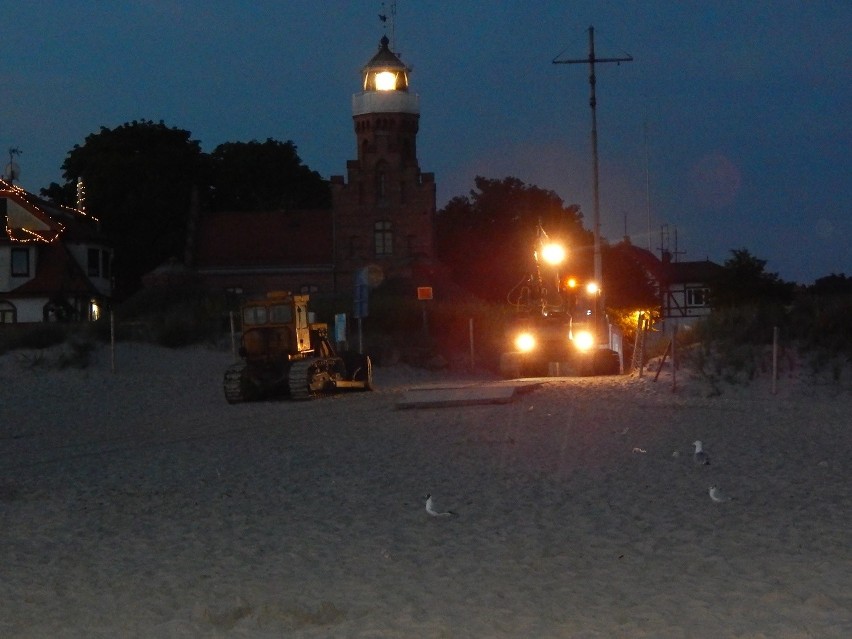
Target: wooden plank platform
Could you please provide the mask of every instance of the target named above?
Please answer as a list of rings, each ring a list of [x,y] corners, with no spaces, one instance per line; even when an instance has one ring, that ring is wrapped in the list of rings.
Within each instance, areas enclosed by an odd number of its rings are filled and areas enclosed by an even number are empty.
[[[488,404],[502,404],[511,403],[518,394],[519,388],[513,384],[499,383],[501,384],[489,384],[467,385],[451,387],[442,387],[434,386],[408,389],[401,400],[396,403],[396,408],[426,408],[466,406]]]

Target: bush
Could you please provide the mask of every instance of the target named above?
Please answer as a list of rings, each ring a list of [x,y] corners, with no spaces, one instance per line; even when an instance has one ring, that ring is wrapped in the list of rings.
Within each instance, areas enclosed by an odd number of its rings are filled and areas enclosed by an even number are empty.
[[[176,348],[198,343],[217,341],[225,332],[226,303],[223,296],[210,293],[194,282],[186,282],[180,285],[143,289],[115,310],[119,324],[116,328],[120,338],[150,340],[170,348]]]
[[[4,326],[0,333],[0,353],[14,350],[27,349],[44,349],[63,343],[74,325],[57,323],[40,323],[36,324],[25,324],[9,326]]]
[[[58,331],[53,323],[27,326],[25,330],[17,331],[19,339],[12,342],[6,342],[10,350],[35,351],[31,353],[23,353],[19,355],[19,362],[30,368],[85,368],[89,365],[91,354],[96,346],[87,325],[71,324],[58,325],[63,331]],[[46,350],[62,344],[62,347],[51,356]]]
[[[473,299],[463,301],[400,299],[394,300],[389,298],[370,308],[370,316],[365,322],[365,340],[369,349],[376,354],[378,363],[398,360],[416,365],[443,361],[451,367],[470,368],[472,363],[476,368],[498,370],[500,354],[505,350],[506,327],[511,311],[507,306]],[[471,319],[473,323],[473,362],[471,362]]]
[[[703,376],[711,381],[746,382],[770,370],[771,354],[774,326],[781,330],[782,348],[781,367],[794,366],[794,353],[807,360],[813,374],[828,370],[835,381],[839,380],[843,371],[852,358],[852,295],[800,295],[790,306],[766,305],[740,306],[717,310],[698,324],[693,332],[693,344],[684,358]]]

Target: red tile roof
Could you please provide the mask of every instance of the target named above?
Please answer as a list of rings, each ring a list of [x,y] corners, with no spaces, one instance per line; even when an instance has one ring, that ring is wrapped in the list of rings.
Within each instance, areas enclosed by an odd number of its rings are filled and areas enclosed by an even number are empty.
[[[58,241],[39,245],[38,263],[35,277],[5,295],[12,297],[17,296],[25,297],[30,296],[48,296],[56,294],[66,294],[100,295],[69,252],[64,244]]]
[[[195,265],[200,268],[284,266],[300,266],[326,264],[332,264],[332,210],[304,210],[299,211],[243,212],[222,212],[205,214],[200,221],[195,251]]]

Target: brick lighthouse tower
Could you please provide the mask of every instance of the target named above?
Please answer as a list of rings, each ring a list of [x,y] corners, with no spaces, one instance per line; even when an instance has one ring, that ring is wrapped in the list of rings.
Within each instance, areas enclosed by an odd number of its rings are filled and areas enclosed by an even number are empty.
[[[369,266],[372,273],[378,268],[385,279],[418,279],[434,258],[433,225],[436,207],[436,190],[433,173],[421,173],[416,152],[420,112],[418,95],[409,92],[409,69],[389,47],[389,39],[383,36],[377,52],[362,70],[362,90],[352,96],[353,120],[357,146],[357,159],[347,161],[347,177],[331,176],[334,219],[334,248],[335,280],[345,287],[355,271]]]

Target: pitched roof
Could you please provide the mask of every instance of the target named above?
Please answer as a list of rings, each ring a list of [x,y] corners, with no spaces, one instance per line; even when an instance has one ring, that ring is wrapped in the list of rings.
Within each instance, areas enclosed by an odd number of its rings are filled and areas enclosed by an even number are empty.
[[[65,294],[100,295],[66,247],[62,242],[52,242],[40,247],[35,277],[4,295],[8,297],[49,296],[56,294]]]
[[[405,64],[400,60],[398,56],[389,49],[389,39],[384,35],[380,41],[379,50],[364,67],[363,71],[367,73],[370,69],[377,68],[408,70]]]
[[[207,214],[202,218],[196,243],[194,264],[200,269],[230,267],[240,268],[274,266],[310,266],[331,264],[333,260],[332,227],[332,210],[300,210],[294,211],[243,212],[221,212]]]
[[[0,178],[0,198],[14,202],[18,209],[34,223],[32,227],[20,224],[20,220],[11,222],[8,213],[4,221],[6,238],[0,237],[0,241],[7,239],[12,242],[28,242],[35,241],[52,242],[62,236],[65,241],[86,241],[97,240],[100,244],[105,244],[97,219],[83,211],[58,205],[38,197],[31,193]]]
[[[715,279],[723,269],[723,267],[715,263],[708,260],[702,261],[672,262],[667,265],[668,276],[670,283],[708,283]]]
[[[673,262],[669,260],[661,260],[648,250],[633,245],[628,242],[619,244],[621,248],[656,280],[663,285],[694,283],[708,283],[718,276],[723,267],[709,260],[697,261]]]

